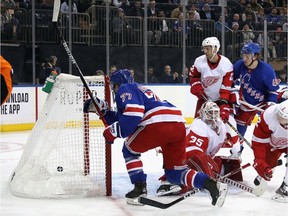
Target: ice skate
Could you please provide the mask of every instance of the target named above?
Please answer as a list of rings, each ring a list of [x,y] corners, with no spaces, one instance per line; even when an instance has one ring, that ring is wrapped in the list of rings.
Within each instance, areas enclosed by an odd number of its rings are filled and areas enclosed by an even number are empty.
[[[147,195],[147,193],[146,182],[137,182],[139,183],[135,183],[134,188],[132,191],[128,192],[125,196],[127,199],[126,198],[126,203],[130,205],[144,205],[138,202],[138,198],[142,196],[146,197]]]
[[[211,204],[215,206],[216,204],[218,207],[222,207],[225,201],[225,200],[228,190],[227,184],[221,183],[222,182],[217,182],[210,178],[208,178],[204,183],[204,188],[208,190],[212,199],[212,203]]]
[[[283,181],[280,187],[276,190],[276,194],[272,197],[272,201],[273,200],[280,202],[287,203],[288,201],[288,189],[286,183]]]
[[[179,185],[171,184],[168,182],[166,181],[161,184],[161,185],[157,190],[156,195],[159,196],[166,196],[179,195],[182,188]]]

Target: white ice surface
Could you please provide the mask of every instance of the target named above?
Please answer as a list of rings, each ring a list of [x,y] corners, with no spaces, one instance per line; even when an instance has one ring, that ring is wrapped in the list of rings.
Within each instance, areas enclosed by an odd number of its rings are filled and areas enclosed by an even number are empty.
[[[122,140],[118,140],[112,147],[113,187],[113,193],[112,197],[100,197],[81,199],[30,199],[15,197],[10,192],[8,183],[10,174],[16,166],[21,155],[30,131],[25,132],[9,133],[1,133],[0,151],[1,171],[1,201],[0,216],[7,216],[17,215],[26,216],[40,216],[44,215],[55,216],[78,216],[82,215],[88,216],[93,215],[98,216],[147,216],[173,216],[177,215],[186,216],[250,216],[288,216],[288,204],[276,202],[270,199],[281,184],[286,169],[284,165],[276,168],[272,181],[268,183],[267,190],[262,197],[257,197],[251,194],[231,186],[230,185],[225,204],[222,208],[212,206],[208,194],[205,192],[198,193],[165,210],[163,210],[148,206],[131,206],[126,204],[124,197],[126,193],[132,189],[125,167],[121,152],[122,144]],[[159,185],[158,179],[162,174],[162,159],[161,155],[156,156],[156,152],[152,150],[142,155],[145,171],[148,175],[148,197],[155,198],[155,192]],[[244,183],[253,187],[253,181],[256,175],[253,166],[243,169]],[[251,149],[246,145],[242,156],[243,164],[250,162],[253,163],[253,155]],[[179,197],[162,197],[156,199],[165,202],[169,202]],[[247,132],[246,138],[251,141],[252,127]],[[220,151],[222,155],[228,155],[228,151],[225,149]],[[284,163],[284,158],[281,157]]]

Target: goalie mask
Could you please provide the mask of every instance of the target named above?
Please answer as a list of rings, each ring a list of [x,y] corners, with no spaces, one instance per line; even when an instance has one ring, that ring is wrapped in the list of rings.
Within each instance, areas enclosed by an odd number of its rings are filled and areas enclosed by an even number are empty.
[[[210,128],[214,130],[218,130],[220,125],[221,125],[220,110],[216,103],[215,103],[211,101],[207,101],[201,106],[200,113],[200,117]]]
[[[278,105],[277,110],[277,115],[279,123],[284,129],[288,130],[288,100],[286,100],[282,102]]]

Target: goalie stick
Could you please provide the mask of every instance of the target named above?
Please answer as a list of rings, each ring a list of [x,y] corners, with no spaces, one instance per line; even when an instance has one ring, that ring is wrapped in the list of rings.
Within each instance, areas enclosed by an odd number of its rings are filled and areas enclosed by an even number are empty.
[[[103,116],[103,115],[99,107],[99,105],[98,101],[94,99],[93,95],[88,85],[80,68],[72,54],[67,44],[67,43],[59,30],[57,25],[60,8],[61,0],[54,0],[53,14],[52,19],[52,23],[57,32],[58,35],[67,54],[72,63],[72,64],[76,70],[77,70],[81,80],[87,92],[90,97],[92,102],[96,109],[98,114],[104,125],[106,127],[108,126],[107,122]]]
[[[155,200],[145,197],[139,197],[138,202],[142,204],[147,205],[158,208],[162,209],[166,209],[180,202],[196,193],[200,191],[199,189],[193,188],[193,189],[187,192],[183,195],[177,199],[169,203],[163,203],[159,201]],[[224,176],[220,176],[219,174],[219,179],[222,183],[224,178],[225,179],[230,176],[235,174],[251,165],[248,162],[247,164],[232,171],[228,173]]]

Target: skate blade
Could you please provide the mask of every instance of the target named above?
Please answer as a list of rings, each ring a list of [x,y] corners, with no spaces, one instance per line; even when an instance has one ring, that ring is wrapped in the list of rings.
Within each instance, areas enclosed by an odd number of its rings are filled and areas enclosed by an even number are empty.
[[[129,205],[140,206],[144,206],[144,204],[143,204],[138,201],[139,197],[145,197],[148,195],[144,194],[146,195],[142,195],[138,197],[134,198],[126,198],[126,203]]]
[[[271,199],[275,201],[284,203],[288,203],[288,197],[283,195],[277,194],[275,194]]]
[[[225,201],[227,195],[228,189],[228,188],[227,184],[220,183],[218,188],[219,190],[220,195],[219,196],[216,202],[216,204],[218,207],[222,207]]]
[[[173,186],[171,186],[171,189],[167,191],[165,190],[161,190],[156,193],[156,196],[168,196],[168,195],[170,196],[175,195],[179,195],[181,190],[181,187],[177,185]]]

